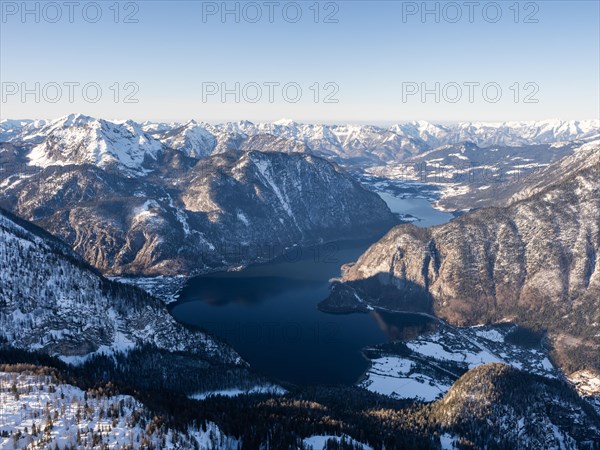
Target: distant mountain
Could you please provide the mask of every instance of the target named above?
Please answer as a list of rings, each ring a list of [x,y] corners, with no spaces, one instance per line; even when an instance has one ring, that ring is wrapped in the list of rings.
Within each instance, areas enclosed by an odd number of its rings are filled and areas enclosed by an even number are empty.
[[[73,114],[49,123],[37,131],[36,135],[45,136],[44,140],[33,147],[27,156],[31,165],[43,167],[55,165],[84,164],[91,164],[101,168],[115,168],[130,173],[139,175],[145,172],[144,166],[150,160],[156,160],[159,153],[163,148],[162,144],[145,133],[139,124],[132,121],[116,123],[81,115]]]
[[[405,160],[401,165],[407,169],[412,169],[412,172],[404,171],[407,177],[411,174],[413,179],[427,184],[439,186],[442,192],[441,197],[436,203],[436,207],[448,210],[473,209],[478,207],[499,205],[508,194],[517,192],[527,186],[533,173],[540,171],[564,157],[571,154],[582,145],[580,141],[562,143],[529,145],[518,147],[511,147],[500,145],[494,145],[487,147],[480,147],[471,142],[443,145]],[[394,165],[371,169],[370,172],[383,174],[394,171]]]
[[[187,123],[180,126],[178,125],[168,128],[155,127],[155,129],[147,125],[142,128],[149,131],[152,134],[158,134],[162,142],[169,147],[182,151],[188,156],[195,158],[203,158],[209,156],[213,151],[217,145],[217,140],[213,134],[209,130],[210,126],[207,124],[200,124],[192,120]]]
[[[190,121],[186,123],[158,123],[146,122],[138,126],[130,122],[112,122],[112,127],[103,121],[102,125],[84,124],[83,116],[71,115],[51,123],[40,122],[3,120],[0,124],[0,141],[40,143],[64,124],[78,125],[76,135],[53,137],[46,146],[37,149],[34,158],[45,161],[56,146],[78,141],[81,149],[92,150],[95,136],[84,136],[93,129],[104,128],[108,138],[116,139],[113,127],[124,126],[135,138],[143,140],[150,156],[155,156],[156,149],[148,136],[139,136],[143,132],[166,145],[193,158],[204,158],[212,154],[241,149],[242,143],[256,136],[273,136],[279,140],[262,143],[262,148],[251,147],[262,151],[297,151],[301,148],[313,154],[335,160],[339,163],[358,165],[374,165],[401,161],[439,146],[467,142],[471,142],[480,147],[501,146],[515,147],[581,140],[586,141],[600,137],[600,123],[596,120],[570,121],[554,120],[523,122],[505,122],[499,123],[469,122],[452,125],[441,125],[420,121],[398,124],[388,128],[365,125],[341,125],[301,124],[288,120],[255,124],[248,121],[232,122],[215,125],[202,122]],[[107,152],[112,155],[130,154],[131,150],[126,138],[115,141],[112,149],[98,150],[103,154]]]
[[[321,156],[334,158],[340,161],[358,162],[398,160],[419,152],[427,148],[422,142],[381,127],[357,125],[309,125],[301,124],[291,121],[284,121],[267,124],[254,124],[247,122],[242,122],[234,125],[235,129],[242,131],[247,135],[268,134],[287,139],[304,143],[308,149]]]
[[[265,151],[289,153],[304,153],[311,154],[312,152],[306,144],[300,141],[287,139],[269,134],[257,134],[243,140],[237,147],[241,151]]]
[[[411,137],[421,139],[432,147],[463,142],[471,142],[481,147],[487,147],[496,145],[505,146],[516,146],[544,144],[577,140],[586,140],[597,139],[600,135],[600,126],[598,120],[567,121],[561,120],[544,120],[546,121],[498,122],[464,122],[453,125],[445,126],[433,124],[423,121],[413,122],[405,124],[395,125],[391,129],[397,132],[402,132]]]
[[[571,121],[550,120],[538,122],[465,123],[449,126],[437,125],[422,121],[406,123],[386,128],[362,125],[323,125],[301,124],[291,121],[256,124],[246,121],[224,124],[210,127],[210,132],[219,140],[218,136],[225,132],[245,138],[252,136],[265,134],[304,144],[308,150],[318,155],[335,159],[340,162],[367,163],[402,161],[423,151],[443,145],[465,142],[471,142],[481,147],[487,147],[495,145],[508,146],[536,145],[577,140],[588,140],[600,137],[600,126],[598,121]],[[157,132],[156,137],[163,140],[161,134]],[[186,146],[175,147],[181,149]]]
[[[405,135],[424,142],[430,148],[434,148],[449,143],[449,137],[452,132],[452,128],[446,126],[433,124],[426,121],[415,121],[403,124],[397,124],[390,127],[390,130],[396,133]]]
[[[47,124],[47,120],[32,120],[28,119],[22,120],[16,120],[4,119],[0,121],[0,142],[21,141],[26,140]]]
[[[341,284],[335,284],[331,296],[322,306],[329,310],[363,309],[368,305],[397,310],[414,310],[431,312],[455,324],[463,325],[510,320],[527,327],[549,332],[554,357],[560,366],[568,372],[582,368],[600,369],[600,319],[598,305],[600,294],[600,270],[598,256],[600,248],[600,147],[597,141],[585,145],[572,155],[535,175],[533,184],[527,189],[508,198],[503,207],[481,209],[464,215],[444,225],[425,229],[409,225],[399,225],[364,253],[355,264],[346,267]]]
[[[107,280],[90,267],[64,243],[35,226],[0,209],[0,347],[7,344],[14,348],[41,352],[73,362],[80,362],[96,353],[128,352],[137,345],[150,345],[169,352],[185,352],[191,355],[216,359],[223,362],[234,363],[242,361],[234,351],[201,332],[193,332],[175,322],[161,302],[138,289]]]

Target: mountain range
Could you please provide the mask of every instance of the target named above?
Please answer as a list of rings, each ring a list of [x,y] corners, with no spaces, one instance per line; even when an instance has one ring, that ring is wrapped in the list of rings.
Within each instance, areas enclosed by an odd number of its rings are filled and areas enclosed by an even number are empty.
[[[39,144],[50,134],[57,134],[53,141],[60,146],[60,129],[95,122],[96,133],[105,132],[118,148],[125,166],[133,161],[141,162],[127,147],[123,134],[135,141],[147,151],[149,158],[155,153],[158,143],[182,152],[187,156],[200,158],[234,149],[241,149],[248,140],[256,136],[271,136],[271,143],[262,142],[261,151],[307,152],[334,160],[338,163],[372,165],[398,161],[430,149],[443,145],[471,142],[481,147],[489,147],[494,145],[515,147],[581,140],[590,140],[599,137],[600,127],[598,120],[553,120],[522,122],[470,122],[447,125],[434,124],[424,121],[417,121],[394,125],[388,128],[368,125],[345,125],[301,124],[288,120],[257,124],[247,121],[233,122],[214,125],[192,120],[186,123],[160,123],[146,122],[139,124],[129,121],[106,121],[81,115],[72,114],[54,121],[38,120],[4,120],[0,122],[0,142],[16,142]],[[39,157],[41,165],[52,156],[52,143],[37,149],[33,157]],[[99,135],[87,137],[75,135],[67,139],[85,139],[89,144]],[[129,132],[121,129],[121,135],[115,133],[114,124],[126,128]],[[108,164],[112,157],[108,156],[102,164]],[[98,156],[104,156],[101,148]]]

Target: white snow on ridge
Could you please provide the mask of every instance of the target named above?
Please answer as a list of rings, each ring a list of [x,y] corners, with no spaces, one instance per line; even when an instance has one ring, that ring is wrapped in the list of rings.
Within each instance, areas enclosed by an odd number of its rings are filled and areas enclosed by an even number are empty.
[[[140,125],[132,121],[127,121],[116,123],[81,115],[72,114],[47,124],[37,134],[53,138],[46,139],[34,147],[28,155],[31,165],[46,167],[52,165],[83,164],[91,164],[105,168],[115,165],[119,168],[133,174],[144,174],[143,163],[147,157],[156,159],[163,146],[160,142],[146,134]]]
[[[153,158],[163,145],[179,150],[194,158],[202,158],[237,147],[240,140],[259,135],[269,135],[306,145],[307,149],[323,156],[345,159],[359,157],[393,161],[444,145],[468,141],[483,147],[498,145],[518,146],[583,140],[587,141],[600,136],[600,123],[596,120],[554,120],[515,122],[466,122],[446,126],[420,121],[398,124],[387,128],[369,125],[343,125],[303,124],[286,119],[268,123],[254,123],[247,121],[231,122],[215,125],[191,120],[185,123],[161,123],[145,122],[140,124],[130,121],[110,121],[73,114],[49,123],[28,121],[3,121],[0,125],[0,141],[26,141],[38,143],[40,147],[31,155],[32,163],[39,165],[67,163],[72,160],[68,146],[73,145],[85,150],[87,157],[83,162],[102,164],[117,163],[130,170],[139,171],[145,154]],[[55,151],[48,151],[46,138],[51,134],[53,144],[66,152],[63,159]],[[92,130],[102,128],[105,133],[100,137]],[[113,133],[115,127],[121,129],[120,133]]]
[[[287,214],[290,218],[294,219],[294,215],[292,210],[289,204],[289,200],[286,195],[282,194],[282,193],[273,179],[272,174],[272,168],[269,161],[265,160],[253,159],[252,161],[255,165],[268,185],[270,186],[273,192],[277,197],[282,207]]]

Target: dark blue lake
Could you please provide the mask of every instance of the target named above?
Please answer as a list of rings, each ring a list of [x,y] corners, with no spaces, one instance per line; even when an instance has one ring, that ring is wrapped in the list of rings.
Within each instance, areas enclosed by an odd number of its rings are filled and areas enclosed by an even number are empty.
[[[327,297],[331,278],[340,276],[340,265],[356,260],[375,240],[329,244],[300,249],[269,263],[252,266],[239,271],[212,274],[191,279],[180,293],[179,301],[172,306],[171,313],[180,322],[204,328],[228,342],[257,371],[278,380],[301,384],[327,384],[354,383],[369,366],[360,351],[367,346],[417,335],[431,326],[431,319],[419,315],[372,312],[368,314],[351,314],[337,315],[320,312],[317,308],[318,303]]]

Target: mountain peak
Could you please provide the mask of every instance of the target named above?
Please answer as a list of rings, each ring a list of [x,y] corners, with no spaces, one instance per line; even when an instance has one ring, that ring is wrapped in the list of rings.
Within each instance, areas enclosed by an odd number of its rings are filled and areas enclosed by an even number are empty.
[[[285,118],[282,118],[271,123],[275,124],[273,125],[287,126],[296,125],[296,123],[294,120]]]
[[[137,122],[130,120],[119,122],[111,122],[80,114],[70,114],[43,127],[38,133],[43,136],[43,140],[31,150],[28,156],[31,165],[46,167],[52,165],[85,164],[92,164],[101,167],[115,166],[119,169],[140,174],[146,173],[142,166],[146,156],[155,159],[162,146],[160,142],[146,134]]]
[[[78,113],[71,113],[56,120],[52,123],[60,124],[66,127],[79,126],[83,126],[88,124],[97,120],[93,117]]]
[[[189,128],[200,126],[202,125],[194,119],[191,119],[186,122],[185,121],[184,127]]]

